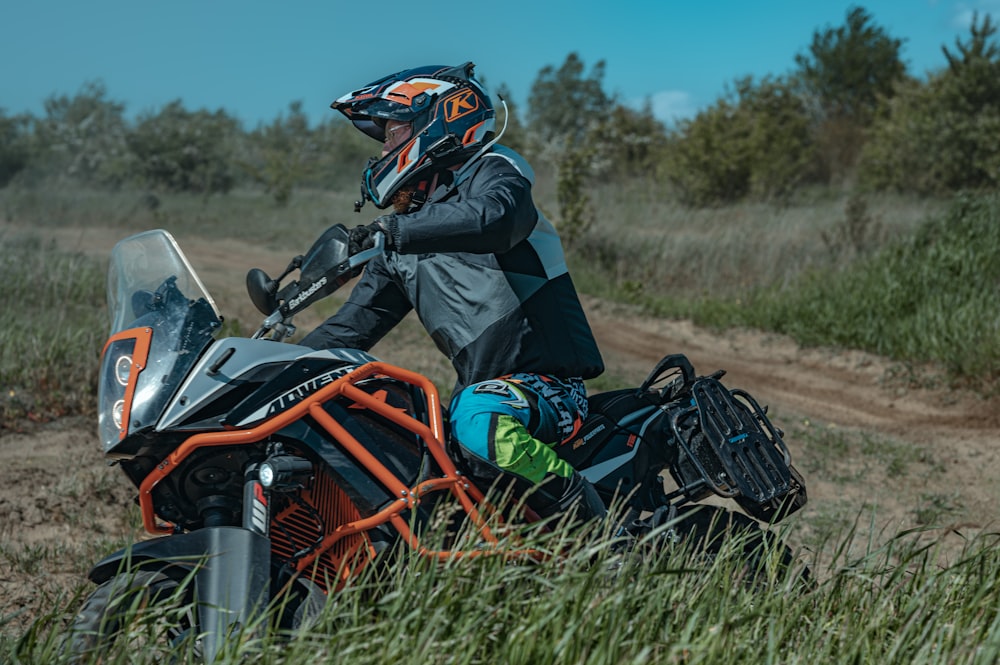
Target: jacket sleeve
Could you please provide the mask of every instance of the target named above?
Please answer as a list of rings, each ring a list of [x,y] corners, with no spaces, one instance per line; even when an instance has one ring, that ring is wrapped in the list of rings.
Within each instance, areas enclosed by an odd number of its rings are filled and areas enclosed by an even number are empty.
[[[484,158],[473,174],[457,185],[458,193],[442,200],[429,203],[414,213],[393,216],[390,228],[397,251],[403,255],[430,252],[504,253],[529,236],[539,218],[531,194],[531,184],[504,159]]]
[[[349,348],[367,351],[403,319],[412,307],[402,291],[390,277],[383,259],[374,259],[366,265],[364,272],[347,301],[336,313],[301,340],[300,344],[314,349]]]

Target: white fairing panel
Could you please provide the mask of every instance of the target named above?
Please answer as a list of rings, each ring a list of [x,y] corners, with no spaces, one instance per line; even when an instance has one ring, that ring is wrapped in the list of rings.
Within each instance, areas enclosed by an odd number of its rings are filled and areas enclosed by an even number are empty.
[[[176,427],[215,399],[218,392],[225,389],[234,381],[263,365],[288,364],[303,358],[328,358],[332,361],[346,361],[356,365],[377,361],[375,357],[359,350],[347,349],[316,350],[303,346],[267,340],[242,338],[227,338],[216,341],[206,352],[182,385],[166,409],[156,427],[157,432]],[[210,369],[228,354],[228,356],[214,373]]]

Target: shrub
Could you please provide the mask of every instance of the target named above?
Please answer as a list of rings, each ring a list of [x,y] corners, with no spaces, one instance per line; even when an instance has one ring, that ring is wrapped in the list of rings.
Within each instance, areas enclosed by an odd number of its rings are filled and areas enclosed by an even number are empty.
[[[330,120],[321,124],[314,130],[313,135],[317,151],[315,168],[310,170],[304,181],[314,186],[330,189],[346,189],[358,193],[361,180],[361,174],[369,158],[380,154],[381,144],[367,136],[337,114]]]
[[[3,109],[0,109],[0,187],[4,187],[27,165],[29,157],[28,131],[29,119],[24,116],[7,117]]]
[[[240,164],[258,183],[262,184],[278,205],[287,205],[291,198],[293,189],[307,181],[312,172],[316,170],[321,151],[316,132],[309,127],[308,119],[302,110],[302,103],[297,101],[290,104],[287,116],[280,116],[271,123],[259,127],[249,135],[250,158]]]
[[[557,225],[564,241],[569,246],[573,246],[593,222],[593,212],[591,202],[585,186],[585,181],[589,174],[589,163],[593,151],[585,149],[565,149],[558,164],[557,199],[559,207],[559,215]]]
[[[229,192],[234,183],[232,164],[233,143],[240,129],[238,122],[221,110],[214,112],[203,110],[192,112],[184,109],[179,99],[167,105],[158,113],[143,116],[128,137],[128,145],[136,159],[136,175],[146,186],[171,191],[185,191],[205,194]]]
[[[705,206],[737,201],[746,197],[762,200],[784,197],[808,175],[808,166],[814,159],[807,111],[803,101],[786,81],[767,78],[756,85],[750,77],[736,82],[736,89],[690,121],[683,122],[673,137],[663,166],[664,174],[675,185],[682,200],[689,205]]]
[[[654,176],[666,152],[668,142],[665,128],[661,122],[654,117],[651,106],[647,103],[640,111],[616,104],[605,118],[594,126],[582,143],[591,148],[592,158],[599,157],[600,161],[594,165],[596,173],[605,180],[618,180]]]
[[[927,194],[947,193],[965,189],[990,189],[1000,187],[1000,48],[991,40],[997,31],[987,17],[980,26],[974,18],[968,43],[958,42],[959,57],[944,49],[950,67],[931,76],[926,85],[912,82],[902,87],[890,103],[888,116],[874,126],[871,139],[861,155],[860,180],[868,188]]]
[[[124,116],[125,105],[108,99],[105,87],[102,82],[91,82],[84,85],[74,97],[52,96],[44,102],[46,115],[34,124],[32,151],[32,163],[41,177],[69,177],[86,183],[117,186],[129,178],[132,171],[132,159],[125,141],[128,129]]]

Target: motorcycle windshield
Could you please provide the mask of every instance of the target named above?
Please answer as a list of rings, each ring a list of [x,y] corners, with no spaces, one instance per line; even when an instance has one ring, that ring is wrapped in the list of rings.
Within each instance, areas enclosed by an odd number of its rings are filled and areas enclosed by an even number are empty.
[[[164,230],[153,230],[121,240],[112,251],[108,277],[108,301],[111,323],[110,336],[103,351],[99,389],[99,430],[105,454],[113,455],[120,442],[130,435],[154,425],[171,397],[222,324],[216,305],[172,236]]]

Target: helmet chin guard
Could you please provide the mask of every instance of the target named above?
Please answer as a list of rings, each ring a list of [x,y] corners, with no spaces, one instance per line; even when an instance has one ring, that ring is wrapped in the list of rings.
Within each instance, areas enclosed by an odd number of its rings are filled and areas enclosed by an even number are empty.
[[[385,142],[385,124],[391,120],[410,123],[413,127],[410,138],[384,156],[371,158],[363,171],[361,188],[362,199],[355,204],[356,211],[368,199],[381,209],[388,207],[399,189],[431,178],[435,172],[460,164],[476,154],[495,135],[495,112],[489,97],[473,75],[474,64],[468,62],[456,67],[428,66],[407,70],[384,77],[336,100],[331,106],[345,115],[357,128],[378,141]]]

